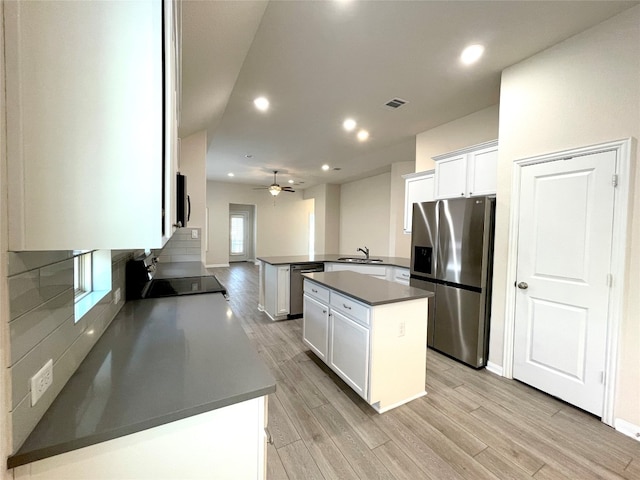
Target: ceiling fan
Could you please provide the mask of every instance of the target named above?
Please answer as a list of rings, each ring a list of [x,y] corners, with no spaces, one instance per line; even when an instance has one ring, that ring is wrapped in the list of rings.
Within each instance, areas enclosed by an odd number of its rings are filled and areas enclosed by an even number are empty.
[[[273,183],[269,186],[261,187],[255,189],[267,189],[271,195],[275,197],[276,196],[282,191],[287,192],[296,192],[292,188],[287,186],[283,187],[276,183],[276,176],[278,172],[277,170],[273,172],[274,174],[274,179]]]

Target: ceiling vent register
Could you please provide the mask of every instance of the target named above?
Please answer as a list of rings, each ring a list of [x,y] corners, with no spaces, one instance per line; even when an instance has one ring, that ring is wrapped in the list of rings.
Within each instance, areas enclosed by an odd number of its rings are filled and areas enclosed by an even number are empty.
[[[394,98],[387,102],[385,105],[391,108],[396,109],[406,104],[408,102],[399,98]]]

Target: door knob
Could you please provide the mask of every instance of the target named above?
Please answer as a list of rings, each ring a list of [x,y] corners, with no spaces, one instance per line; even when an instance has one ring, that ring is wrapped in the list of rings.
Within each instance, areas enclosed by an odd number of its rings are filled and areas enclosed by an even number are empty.
[[[519,282],[517,285],[518,288],[523,289],[523,290],[528,288],[528,284],[525,282]]]

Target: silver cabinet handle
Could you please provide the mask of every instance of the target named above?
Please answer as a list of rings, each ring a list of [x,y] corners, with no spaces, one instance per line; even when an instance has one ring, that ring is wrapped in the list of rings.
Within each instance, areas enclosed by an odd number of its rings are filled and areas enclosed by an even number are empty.
[[[528,284],[525,282],[519,282],[517,285],[518,288],[524,290],[528,288]]]
[[[347,309],[351,310],[351,307],[345,304],[343,304],[343,307]]]
[[[325,310],[323,310],[322,313],[325,314],[328,312]]]
[[[313,289],[311,289],[313,293],[318,293],[318,291],[317,290],[312,288]]]

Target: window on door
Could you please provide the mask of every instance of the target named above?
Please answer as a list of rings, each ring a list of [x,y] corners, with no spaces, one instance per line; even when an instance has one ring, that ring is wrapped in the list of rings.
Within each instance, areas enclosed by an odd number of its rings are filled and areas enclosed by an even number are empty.
[[[241,256],[246,254],[246,215],[240,214],[230,214],[230,251],[231,255],[236,255]]]

